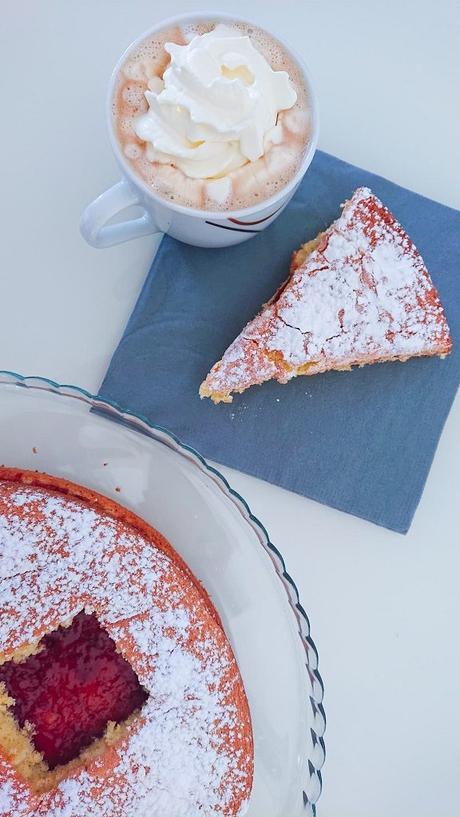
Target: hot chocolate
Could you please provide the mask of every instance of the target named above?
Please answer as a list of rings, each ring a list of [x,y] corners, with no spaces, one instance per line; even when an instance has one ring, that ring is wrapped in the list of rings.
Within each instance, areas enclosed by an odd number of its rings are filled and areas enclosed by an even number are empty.
[[[259,204],[286,186],[299,169],[309,145],[311,135],[310,102],[302,70],[276,39],[258,27],[243,22],[200,22],[162,30],[147,37],[130,52],[120,70],[113,100],[113,127],[125,159],[153,193],[178,204],[205,210],[237,210]]]

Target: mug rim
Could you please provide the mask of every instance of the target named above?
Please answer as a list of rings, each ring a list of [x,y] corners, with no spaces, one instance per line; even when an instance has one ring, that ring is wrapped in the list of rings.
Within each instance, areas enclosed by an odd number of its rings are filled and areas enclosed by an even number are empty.
[[[179,14],[163,19],[146,30],[128,45],[115,64],[110,78],[106,102],[106,112],[110,143],[115,156],[123,172],[134,186],[139,188],[155,202],[177,212],[195,217],[219,219],[221,220],[256,214],[278,203],[295,190],[311,164],[316,151],[319,133],[319,114],[317,98],[310,72],[303,59],[286,40],[275,35],[268,29],[253,20],[238,15],[221,12],[199,11]],[[278,192],[254,205],[237,209],[213,210],[196,208],[170,201],[155,193],[144,180],[143,178],[136,174],[123,154],[113,126],[113,98],[117,80],[122,66],[131,52],[149,36],[165,28],[183,23],[210,19],[239,22],[254,26],[264,31],[284,48],[300,68],[307,88],[310,106],[312,130],[307,150],[297,171],[287,184]]]

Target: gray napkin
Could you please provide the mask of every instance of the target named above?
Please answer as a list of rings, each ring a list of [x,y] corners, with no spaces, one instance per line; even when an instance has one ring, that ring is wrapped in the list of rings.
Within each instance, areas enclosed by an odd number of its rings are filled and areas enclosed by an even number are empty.
[[[260,235],[236,247],[212,250],[191,247],[165,236],[135,307],[99,393],[167,428],[209,458],[399,532],[407,532],[421,496],[436,447],[460,380],[460,355],[456,347],[460,339],[460,213],[324,153],[318,152],[294,199],[279,218]],[[369,186],[395,214],[420,250],[442,299],[453,336],[454,350],[448,360],[422,359],[364,367],[347,373],[332,372],[310,377],[300,377],[282,386],[272,381],[235,397],[233,404],[215,405],[198,397],[198,388],[212,364],[285,278],[292,250],[330,224],[339,213],[341,203],[360,185]]]

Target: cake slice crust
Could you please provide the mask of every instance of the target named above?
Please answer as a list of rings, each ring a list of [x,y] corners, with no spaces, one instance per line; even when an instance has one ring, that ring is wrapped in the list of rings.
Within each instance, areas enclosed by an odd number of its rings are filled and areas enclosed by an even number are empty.
[[[338,219],[326,230],[293,254],[289,278],[273,297],[247,325],[212,369],[200,388],[200,397],[210,397],[215,403],[232,401],[232,395],[271,379],[284,383],[298,375],[311,375],[330,370],[345,370],[375,362],[404,361],[413,356],[445,356],[450,352],[452,344],[448,325],[436,290],[420,254],[407,234],[391,213],[369,189],[362,187],[346,202]]]

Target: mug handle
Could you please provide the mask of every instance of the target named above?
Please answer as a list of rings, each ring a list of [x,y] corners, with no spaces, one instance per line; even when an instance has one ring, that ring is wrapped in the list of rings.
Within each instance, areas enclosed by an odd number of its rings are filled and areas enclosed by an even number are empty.
[[[87,206],[82,215],[80,223],[81,234],[90,245],[97,248],[106,248],[139,237],[162,232],[156,225],[149,213],[145,210],[143,216],[107,226],[107,221],[121,211],[132,205],[141,205],[139,193],[123,179],[107,190]]]

